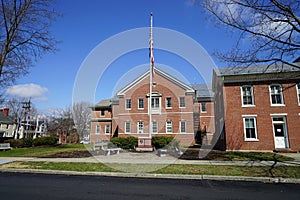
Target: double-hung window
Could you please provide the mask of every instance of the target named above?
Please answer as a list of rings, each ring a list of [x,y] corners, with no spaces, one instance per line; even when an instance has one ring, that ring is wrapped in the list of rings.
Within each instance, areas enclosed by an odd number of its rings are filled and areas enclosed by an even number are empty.
[[[167,121],[166,124],[166,133],[172,133],[172,121]]]
[[[138,101],[138,109],[144,109],[144,99],[143,98],[139,98]]]
[[[270,86],[270,95],[271,105],[284,105],[283,98],[282,88],[281,85],[275,84],[271,85]]]
[[[144,122],[143,121],[139,121],[137,126],[138,132],[139,133],[143,133],[144,131]]]
[[[157,121],[152,121],[152,132],[154,133],[158,133],[158,125]]]
[[[105,126],[105,134],[110,134],[110,125],[108,124],[106,125]]]
[[[180,132],[182,133],[186,133],[186,121],[180,121]]]
[[[185,97],[180,97],[179,99],[180,103],[179,101],[179,106],[180,108],[184,108],[186,106],[185,101]]]
[[[126,121],[125,124],[125,133],[130,133],[131,131],[131,125],[130,121]]]
[[[256,120],[256,116],[245,116],[243,117],[244,129],[245,141],[256,141],[258,140],[257,133]]]
[[[132,106],[131,103],[131,99],[126,99],[126,105],[125,105],[127,110],[130,110]]]
[[[202,102],[201,105],[201,112],[203,113],[207,112],[207,110],[206,103]]]
[[[172,108],[172,98],[171,97],[167,97],[166,100],[166,108]]]
[[[96,134],[100,134],[100,129],[101,131],[100,125],[96,125]]]
[[[300,83],[298,83],[296,88],[297,88],[298,104],[299,106],[300,104]]]
[[[242,104],[244,106],[250,106],[254,105],[253,87],[251,86],[242,86],[241,88]]]

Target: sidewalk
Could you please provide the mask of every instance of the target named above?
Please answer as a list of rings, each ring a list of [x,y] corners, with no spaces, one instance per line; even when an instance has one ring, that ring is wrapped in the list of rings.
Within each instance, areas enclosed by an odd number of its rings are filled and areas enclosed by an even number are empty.
[[[283,154],[283,155],[292,157],[296,160],[289,162],[282,162],[276,163],[272,161],[220,161],[198,160],[181,160],[168,155],[160,157],[153,153],[135,153],[127,152],[125,153],[116,154],[108,156],[100,155],[84,158],[41,158],[19,157],[0,157],[0,165],[17,161],[38,162],[38,161],[53,162],[68,162],[81,163],[85,162],[90,163],[103,163],[117,169],[116,164],[132,164],[135,166],[139,166],[139,164],[148,164],[153,167],[147,168],[148,166],[143,166],[141,171],[128,171],[120,169],[126,172],[81,172],[57,170],[24,169],[10,168],[0,168],[0,172],[27,173],[54,174],[89,176],[110,176],[115,177],[138,178],[153,178],[176,179],[208,180],[227,181],[251,181],[269,183],[285,183],[300,184],[300,179],[282,178],[256,177],[234,176],[199,175],[166,174],[159,174],[147,173],[156,169],[150,164],[159,164],[158,169],[170,164],[184,164],[207,165],[224,165],[247,166],[300,166],[300,153],[288,154]]]
[[[97,162],[104,163],[113,163],[136,164],[162,164],[166,165],[171,164],[185,164],[208,165],[225,165],[248,166],[271,166],[276,164],[276,166],[300,166],[300,153],[292,153],[288,154],[286,153],[282,155],[292,157],[296,160],[285,162],[263,161],[225,161],[203,160],[184,160],[173,157],[169,155],[164,156],[160,157],[153,153],[140,153],[124,152],[126,153],[114,154],[109,156],[101,155],[94,156],[85,158],[42,158],[20,157],[0,157],[0,164],[17,161],[34,161],[39,162],[37,161],[54,162],[76,162],[99,163]]]

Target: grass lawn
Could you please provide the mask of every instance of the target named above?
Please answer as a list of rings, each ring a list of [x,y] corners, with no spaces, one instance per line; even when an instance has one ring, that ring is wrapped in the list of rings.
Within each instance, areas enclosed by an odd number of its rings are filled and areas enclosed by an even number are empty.
[[[48,156],[61,152],[81,151],[85,151],[86,149],[84,145],[82,144],[66,144],[64,145],[59,145],[52,147],[45,147],[25,148],[17,148],[7,151],[0,151],[0,157],[44,157]]]
[[[164,174],[175,174],[198,175],[209,175],[232,176],[243,176],[266,177],[271,177],[294,178],[300,178],[300,167],[292,166],[286,166],[282,167],[280,166],[274,167],[262,166],[264,167],[250,166],[226,166],[204,165],[198,165],[188,164],[180,165],[176,164],[166,165],[157,165],[156,166],[158,170],[149,173]],[[34,169],[57,170],[75,171],[82,172],[115,172],[122,171],[117,169],[127,168],[137,169],[137,174],[139,169],[144,169],[150,166],[149,164],[120,164],[106,165],[102,163],[80,163],[61,162],[63,163],[55,162],[15,162],[0,166],[0,167],[5,168],[27,168]],[[154,166],[155,165],[151,165],[152,170]],[[136,172],[133,169],[132,172]]]

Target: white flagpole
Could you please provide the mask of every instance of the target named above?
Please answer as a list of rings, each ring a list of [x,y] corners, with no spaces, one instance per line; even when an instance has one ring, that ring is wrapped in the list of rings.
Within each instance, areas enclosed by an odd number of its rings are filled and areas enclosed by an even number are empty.
[[[150,42],[149,40],[150,46],[150,76],[149,74],[150,78],[149,95],[149,126],[149,138],[152,138],[152,79],[153,73],[152,75],[153,65],[153,61],[152,63],[153,55],[153,46],[152,29],[152,12],[150,15]]]

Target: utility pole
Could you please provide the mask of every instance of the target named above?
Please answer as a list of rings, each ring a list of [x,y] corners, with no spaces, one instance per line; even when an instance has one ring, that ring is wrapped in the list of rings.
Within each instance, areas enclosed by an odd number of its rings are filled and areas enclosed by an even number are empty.
[[[30,124],[27,124],[31,121],[28,122],[28,116],[30,116],[29,113],[30,113],[31,103],[30,98],[29,101],[26,102],[22,102],[23,106],[21,107],[24,109],[24,113],[25,129],[25,138],[29,137],[28,136],[28,125]]]

